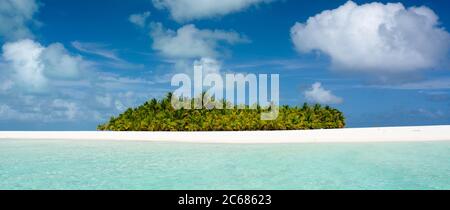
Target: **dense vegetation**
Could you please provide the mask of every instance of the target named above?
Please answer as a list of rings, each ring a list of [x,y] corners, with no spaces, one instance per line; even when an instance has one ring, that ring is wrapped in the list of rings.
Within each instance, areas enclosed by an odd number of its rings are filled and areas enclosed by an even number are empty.
[[[108,123],[98,126],[98,130],[119,131],[238,131],[261,130],[294,130],[343,128],[345,125],[345,119],[342,112],[327,106],[322,106],[318,104],[312,106],[305,104],[301,107],[295,107],[283,106],[279,108],[279,116],[276,120],[270,121],[266,121],[260,120],[261,113],[267,111],[259,107],[256,109],[236,109],[213,109],[187,110],[183,109],[179,110],[175,110],[171,104],[171,93],[168,96],[159,101],[155,99],[150,100],[143,105],[137,108],[127,110],[117,117],[112,117]]]

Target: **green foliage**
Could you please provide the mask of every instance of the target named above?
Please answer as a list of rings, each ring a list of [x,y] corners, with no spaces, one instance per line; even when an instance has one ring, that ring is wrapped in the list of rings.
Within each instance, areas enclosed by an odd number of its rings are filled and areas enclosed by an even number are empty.
[[[260,107],[256,109],[250,109],[247,105],[245,109],[211,109],[187,109],[175,110],[171,104],[171,98],[172,94],[168,94],[167,97],[159,101],[155,99],[149,101],[137,108],[127,110],[117,117],[112,117],[108,123],[98,126],[97,130],[110,131],[245,131],[268,130],[295,130],[345,128],[345,119],[342,112],[327,106],[324,107],[319,104],[312,106],[305,103],[302,107],[295,107],[283,106],[279,108],[279,116],[276,120],[270,121],[266,121],[260,120],[261,112],[268,112]]]

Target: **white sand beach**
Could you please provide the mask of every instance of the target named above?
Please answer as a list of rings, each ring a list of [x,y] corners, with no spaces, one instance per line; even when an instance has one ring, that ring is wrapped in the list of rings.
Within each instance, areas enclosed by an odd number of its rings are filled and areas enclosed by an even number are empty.
[[[412,142],[435,141],[450,141],[450,124],[443,126],[396,127],[335,129],[325,130],[287,131],[260,131],[238,132],[95,132],[97,131],[88,132],[0,132],[0,139],[35,140],[92,140],[115,141],[137,141],[160,142],[199,143],[216,143],[220,144],[224,143],[241,144],[266,144],[289,143],[358,143],[381,142]]]

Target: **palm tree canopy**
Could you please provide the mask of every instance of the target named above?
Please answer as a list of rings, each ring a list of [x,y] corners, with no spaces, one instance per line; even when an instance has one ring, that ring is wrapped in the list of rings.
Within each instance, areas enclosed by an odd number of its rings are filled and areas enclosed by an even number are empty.
[[[268,110],[257,106],[255,110],[248,106],[243,106],[245,109],[238,109],[238,105],[233,109],[218,109],[214,108],[210,109],[184,109],[176,110],[171,106],[172,93],[168,93],[162,100],[152,99],[137,108],[130,108],[123,113],[116,117],[112,117],[109,121],[97,127],[98,130],[107,131],[245,131],[268,130],[294,130],[317,129],[326,129],[341,128],[345,127],[345,118],[342,112],[336,109],[327,106],[303,104],[302,107],[281,106],[279,109],[279,115],[277,119],[272,121],[264,121],[260,119],[262,113]],[[225,105],[230,104],[224,100],[221,102]],[[193,104],[195,99],[189,99]]]

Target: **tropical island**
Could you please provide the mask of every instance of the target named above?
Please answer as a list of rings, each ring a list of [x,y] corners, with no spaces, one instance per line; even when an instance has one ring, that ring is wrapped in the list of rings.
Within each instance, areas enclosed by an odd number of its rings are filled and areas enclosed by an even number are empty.
[[[233,109],[218,109],[214,108],[210,109],[205,108],[199,109],[174,109],[171,103],[172,95],[170,92],[166,97],[160,100],[152,99],[137,108],[129,108],[123,113],[116,117],[112,117],[107,123],[98,126],[96,130],[103,131],[260,131],[293,130],[328,129],[341,128],[345,128],[345,118],[342,112],[329,106],[323,106],[319,104],[311,105],[305,103],[302,107],[279,106],[279,114],[277,120],[265,121],[260,119],[261,113],[267,109],[257,106],[253,109],[249,106],[237,106]],[[196,99],[191,99],[192,103]],[[223,104],[228,104],[224,100]]]

